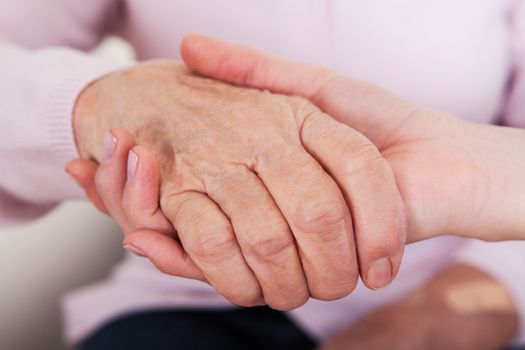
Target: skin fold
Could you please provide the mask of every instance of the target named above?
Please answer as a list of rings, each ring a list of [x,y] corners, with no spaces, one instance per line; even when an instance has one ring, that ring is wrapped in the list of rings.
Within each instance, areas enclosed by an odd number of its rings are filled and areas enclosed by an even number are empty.
[[[513,239],[525,239],[525,217],[523,213],[525,209],[525,159],[522,155],[525,145],[525,130],[466,122],[445,113],[420,107],[374,85],[342,76],[321,67],[279,59],[246,47],[229,44],[198,35],[187,36],[180,50],[188,67],[197,73],[217,79],[244,86],[249,86],[281,93],[303,96],[340,122],[351,126],[372,141],[392,167],[404,201],[407,207],[409,224],[408,241],[415,241],[446,234],[474,237],[489,241],[497,241]]]
[[[500,349],[513,338],[519,322],[517,310],[504,284],[472,267],[460,264],[450,267],[432,279],[428,283],[401,299],[372,312],[340,332],[332,336],[321,346],[322,350],[365,349],[396,349],[400,350],[435,349]],[[125,180],[123,199],[128,211],[135,213],[135,220],[146,222],[149,217],[139,214],[152,212],[144,203],[154,203],[157,199],[148,188],[158,179],[154,171],[156,162],[151,152],[141,146],[135,146],[128,152],[136,153],[138,161],[134,176]],[[162,248],[162,244],[152,244],[156,236],[143,232],[132,233],[128,238],[137,235],[142,247],[146,247],[148,256],[163,258],[163,254],[159,254],[154,250]],[[90,171],[99,172],[104,170],[103,165],[98,168],[82,169],[86,161],[76,161],[71,167],[85,176],[82,180],[88,189],[95,185],[89,182],[94,175],[88,176]],[[130,165],[130,159],[121,159],[122,167]],[[170,244],[170,240],[166,237],[165,245]],[[173,260],[182,265],[175,255]],[[172,270],[173,275],[181,272]],[[94,199],[98,195],[95,188]]]
[[[449,115],[420,108],[374,86],[335,75],[323,69],[279,60],[242,47],[237,47],[200,37],[191,37],[183,43],[182,52],[188,66],[199,73],[238,84],[270,89],[282,93],[302,95],[339,121],[350,125],[371,139],[393,170],[402,196],[407,205],[409,242],[449,233],[470,236],[474,231],[477,237],[487,240],[520,238],[522,219],[515,214],[516,208],[523,208],[523,197],[512,190],[524,186],[515,173],[525,168],[517,154],[524,148],[522,130],[465,123]],[[495,349],[504,346],[514,335],[518,322],[517,311],[504,285],[472,267],[457,264],[406,297],[371,313],[355,324],[330,338],[320,348],[326,350],[371,348],[378,349],[418,349],[422,348]],[[159,156],[135,136],[123,129],[113,129],[111,135],[118,141],[115,152],[99,166],[92,162],[77,160],[68,164],[68,170],[84,188],[88,196],[101,211],[121,213],[121,224],[128,225],[125,243],[135,251],[148,257],[165,273],[207,280],[192,260],[170,235],[170,223],[158,206],[163,168],[169,159],[158,162]],[[113,186],[121,190],[113,192],[94,178],[114,179]],[[207,55],[215,55],[217,65],[210,65],[211,60],[201,60]],[[500,230],[492,230],[497,225]]]
[[[359,273],[370,288],[377,289],[388,285],[398,271],[406,238],[405,209],[391,168],[374,145],[360,133],[328,116],[303,98],[285,96],[230,85],[190,74],[185,67],[172,61],[150,61],[104,77],[87,87],[78,98],[74,115],[74,128],[81,158],[94,160],[101,165],[94,182],[105,209],[120,223],[128,237],[125,243],[131,249],[152,259],[163,272],[206,280],[230,301],[245,306],[263,303],[285,310],[301,306],[310,296],[327,301],[343,297],[354,289]],[[127,177],[139,172],[146,156],[157,161],[150,171],[149,189],[152,199],[136,210],[131,210],[124,192]],[[136,220],[138,211],[149,213],[145,221]],[[147,239],[137,234],[130,235],[137,230],[146,230]],[[138,167],[130,172],[126,163],[135,163]],[[130,148],[136,145],[143,147],[130,155]],[[173,264],[183,261],[185,270]],[[68,166],[69,173],[75,173],[74,167]]]
[[[525,146],[524,130],[467,123],[447,114],[419,107],[375,86],[343,77],[321,68],[277,59],[244,47],[235,46],[193,35],[182,43],[182,53],[186,63],[195,72],[239,85],[247,85],[292,95],[302,95],[339,122],[334,121],[300,99],[292,98],[280,113],[284,115],[291,110],[299,140],[289,133],[291,123],[275,132],[282,139],[285,134],[295,141],[280,144],[271,155],[282,159],[277,168],[294,157],[281,158],[283,145],[299,144],[326,169],[341,190],[353,216],[362,277],[370,287],[370,278],[385,281],[395,275],[399,254],[388,260],[374,258],[383,272],[374,274],[362,257],[376,252],[380,241],[402,230],[377,230],[382,227],[402,227],[403,206],[388,203],[399,203],[390,190],[390,175],[385,163],[390,167],[407,209],[409,242],[450,234],[496,240],[523,238],[525,186],[522,176],[525,166],[521,152]],[[242,115],[250,114],[250,119],[236,119],[231,125],[223,120],[209,130],[198,127],[209,125],[209,111],[204,111],[205,121],[188,125],[189,115],[170,124],[153,123],[145,117],[138,128],[127,113],[118,123],[108,124],[107,108],[114,102],[99,103],[119,86],[145,85],[164,76],[155,69],[153,74],[146,74],[141,84],[127,80],[121,81],[118,74],[100,80],[106,85],[89,98],[80,97],[77,110],[82,115],[105,115],[100,125],[85,134],[90,135],[117,126],[129,129],[128,142],[117,141],[115,166],[108,158],[97,168],[84,162],[71,163],[68,170],[85,187],[88,194],[102,208],[118,219],[128,234],[125,244],[133,250],[150,258],[161,270],[171,274],[207,280],[226,296],[240,304],[252,304],[243,300],[236,300],[207,272],[213,265],[195,261],[195,257],[222,249],[224,241],[192,254],[191,245],[178,227],[193,227],[198,221],[190,221],[187,226],[175,225],[181,245],[169,236],[174,234],[169,211],[173,205],[162,205],[165,193],[187,190],[210,194],[204,180],[228,172],[212,164],[217,160],[236,165],[240,164],[260,176],[257,160],[262,158],[242,153],[247,149],[267,149],[267,145],[252,141],[266,139],[247,133],[238,133],[226,138],[212,133],[220,130],[221,134],[245,124],[247,128],[256,125],[256,130],[267,130],[267,120],[261,119],[251,110],[254,100],[250,100]],[[323,299],[333,299],[350,291],[355,281],[345,291],[322,297],[313,287],[307,271],[325,270],[321,259],[332,253],[334,265],[342,255],[331,250],[346,245],[336,241],[331,247],[313,251],[321,256],[316,260],[303,253],[300,242],[298,255],[304,267],[309,291],[296,287],[304,282],[290,283],[295,287],[283,299],[300,301],[282,305],[272,299],[272,286],[277,286],[276,294],[299,274],[293,269],[287,276],[274,263],[280,259],[272,253],[271,269],[254,274],[256,281],[266,292],[254,292],[247,298],[254,303],[266,302],[275,307],[285,309],[303,304],[308,294]],[[144,175],[143,181],[159,191],[151,191],[148,211],[157,219],[140,222],[137,206],[128,205],[121,194],[126,185],[126,169],[131,148],[136,142],[142,146],[141,152],[153,151],[151,155],[133,155],[135,165],[155,160],[159,161],[159,174]],[[176,83],[211,90],[225,100],[231,86],[217,88],[216,83],[183,73]],[[257,266],[257,259],[250,260],[250,250],[228,246],[223,252],[241,251],[248,267]],[[301,239],[292,221],[277,198],[275,203],[287,221],[295,240]],[[263,93],[262,109],[283,105],[274,96]],[[217,138],[227,145],[227,152],[216,153],[206,142]],[[236,229],[235,210],[224,210],[238,235],[249,227]],[[351,166],[336,170],[327,159],[331,155],[334,163],[351,164],[342,160],[346,156],[353,160]],[[281,265],[285,270],[294,265],[294,258],[280,256]],[[287,182],[290,196],[300,196],[302,188]],[[240,211],[257,202],[253,197],[236,208]],[[133,99],[143,101],[148,92],[139,90]],[[229,200],[236,199],[235,189],[225,187]],[[391,213],[384,221],[369,213]],[[193,137],[189,141],[182,132],[165,133],[180,128]],[[111,138],[115,140],[126,130],[113,130]],[[363,177],[369,180],[366,187],[353,181]],[[155,109],[145,110],[142,114],[158,116],[156,105]],[[213,96],[207,95],[206,105],[216,106]],[[187,104],[192,116],[199,104]],[[315,127],[305,128],[304,121],[315,121]],[[328,144],[316,145],[314,140],[330,140]],[[256,93],[252,90],[242,90],[243,97]],[[189,150],[198,151],[190,157],[181,157]],[[200,134],[205,139],[202,147],[198,147]],[[235,281],[226,279],[224,285],[233,286]],[[199,95],[187,90],[181,96]],[[246,276],[241,272],[221,276]],[[78,141],[94,139],[77,135]],[[341,123],[351,125],[353,129],[342,128]],[[229,104],[225,115],[233,114]],[[136,72],[124,73],[135,79]],[[333,285],[324,283],[328,290],[333,290]],[[242,247],[242,236],[235,237]],[[396,247],[392,240],[385,246]],[[113,107],[108,110],[120,112],[119,108]],[[177,185],[166,190],[166,184]],[[239,140],[247,142],[239,148]],[[278,276],[286,276],[280,284]],[[317,227],[322,231],[325,221]],[[278,124],[286,122],[280,116]],[[214,201],[222,205],[229,201]],[[233,105],[242,111],[244,106]],[[234,182],[244,181],[238,176]],[[90,96],[89,87],[84,95]]]

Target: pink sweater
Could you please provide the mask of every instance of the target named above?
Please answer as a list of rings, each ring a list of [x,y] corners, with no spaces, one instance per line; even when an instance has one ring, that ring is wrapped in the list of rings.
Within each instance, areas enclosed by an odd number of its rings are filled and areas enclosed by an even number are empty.
[[[64,173],[63,168],[66,161],[76,156],[71,129],[71,112],[76,96],[87,83],[122,66],[110,60],[95,58],[83,52],[93,47],[109,32],[117,33],[128,39],[135,48],[139,60],[160,57],[179,58],[179,41],[187,32],[197,32],[248,45],[288,58],[321,64],[348,75],[377,83],[420,104],[450,112],[462,118],[484,123],[501,122],[512,126],[525,127],[525,0],[291,0],[287,1],[225,0],[221,1],[189,0],[94,0],[86,1],[64,0],[0,0],[0,43],[0,224],[5,225],[29,220],[45,213],[60,201],[81,196],[80,192]],[[525,320],[525,243],[512,242],[491,244],[470,240],[445,237],[409,246],[399,279],[383,293],[373,293],[360,286],[353,295],[330,304],[313,300],[290,314],[313,335],[321,339],[356,320],[360,316],[381,305],[392,301],[419,286],[439,271],[457,261],[469,264],[492,275],[507,285]],[[229,305],[206,284],[161,275],[147,261],[129,256],[115,271],[109,280],[73,293],[65,299],[66,333],[70,340],[77,341],[105,321],[131,311],[154,308],[203,307],[223,307]],[[516,342],[525,343],[525,321]]]

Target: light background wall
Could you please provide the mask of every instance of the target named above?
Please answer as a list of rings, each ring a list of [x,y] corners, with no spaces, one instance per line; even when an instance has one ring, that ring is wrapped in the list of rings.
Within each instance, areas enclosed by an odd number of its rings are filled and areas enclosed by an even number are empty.
[[[61,311],[59,305],[61,296],[67,291],[100,279],[107,275],[111,267],[121,258],[123,253],[121,246],[122,235],[116,224],[110,219],[100,214],[86,201],[65,203],[45,217],[29,224],[0,230],[0,350],[62,350],[67,348],[62,339]],[[96,50],[95,54],[118,59],[124,59],[132,56],[132,50],[126,43],[115,38],[109,38]]]

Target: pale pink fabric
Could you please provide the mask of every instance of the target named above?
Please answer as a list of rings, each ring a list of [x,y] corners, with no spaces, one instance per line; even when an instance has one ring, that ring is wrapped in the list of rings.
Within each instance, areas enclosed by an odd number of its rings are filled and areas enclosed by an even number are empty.
[[[64,0],[0,0],[0,58],[0,224],[11,224],[41,215],[64,199],[81,196],[79,192],[63,173],[64,162],[76,155],[70,124],[71,111],[79,91],[89,82],[123,65],[109,60],[96,59],[79,51],[91,48],[107,33],[116,32],[128,39],[136,49],[139,60],[160,57],[179,58],[179,40],[188,32],[196,32],[256,47],[265,51],[296,60],[317,63],[354,77],[374,82],[420,104],[450,112],[462,118],[483,123],[502,121],[510,125],[525,127],[525,0],[311,0],[225,0],[221,1],[191,0],[166,1],[162,0],[94,0],[86,1]],[[352,296],[330,303],[313,301],[290,314],[309,332],[320,339],[353,322],[361,315],[414,289],[451,264],[460,261],[473,265],[506,283],[521,313],[525,318],[525,243],[511,242],[491,244],[470,240],[445,237],[409,246],[399,279],[383,293],[372,293],[360,285]],[[114,272],[110,279],[71,294],[65,300],[66,329],[68,338],[73,341],[80,339],[108,320],[135,310],[189,307],[229,307],[228,303],[205,284],[162,275],[145,260],[129,256]],[[525,321],[515,342],[525,343]]]

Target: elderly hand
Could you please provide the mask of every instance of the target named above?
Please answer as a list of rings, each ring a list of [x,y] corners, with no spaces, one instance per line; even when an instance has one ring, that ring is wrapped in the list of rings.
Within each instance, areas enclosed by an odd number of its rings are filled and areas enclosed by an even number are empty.
[[[522,153],[525,148],[525,130],[467,123],[446,114],[421,108],[370,84],[346,78],[328,70],[309,65],[277,59],[245,47],[231,45],[200,36],[189,36],[182,44],[182,55],[189,68],[201,74],[240,85],[260,88],[286,94],[300,95],[309,99],[325,112],[367,136],[379,149],[394,171],[399,188],[408,210],[408,240],[414,241],[445,234],[472,236],[486,240],[525,239],[525,176],[525,158]]]
[[[321,347],[322,350],[341,350],[366,349],[383,350],[456,349],[460,350],[481,349],[500,349],[506,346],[514,337],[518,327],[519,319],[516,308],[505,286],[473,267],[465,265],[456,265],[441,274],[428,283],[404,298],[370,313],[351,326],[327,340]]]
[[[182,248],[172,238],[154,254],[180,258],[164,259],[147,255],[164,272],[181,272],[174,265],[182,261],[194,266],[190,277],[205,279],[229,300],[239,305],[252,305],[264,302],[277,309],[290,309],[300,306],[310,297],[327,300],[345,296],[354,288],[358,273],[357,256],[362,277],[369,287],[382,288],[390,282],[398,270],[405,241],[404,209],[391,169],[373,144],[354,130],[335,121],[301,98],[283,96],[232,86],[189,74],[181,65],[168,61],[153,61],[104,77],[86,88],[77,101],[74,124],[80,155],[101,162],[95,181],[103,204],[128,233],[140,229],[148,229],[149,238],[156,231],[173,236],[175,230],[187,256],[181,257]],[[126,178],[139,173],[143,159],[153,167],[148,198],[160,197],[160,211],[156,201],[148,202],[148,221],[137,220],[126,204]],[[127,163],[128,152],[135,142],[144,148],[135,151]],[[105,146],[101,147],[104,132],[113,128],[125,128],[130,134],[118,129],[105,136]],[[155,162],[160,163],[159,178],[155,179]],[[126,243],[134,244],[131,234]],[[160,189],[154,186],[160,179]]]

